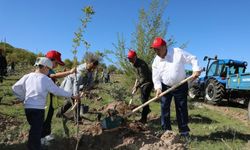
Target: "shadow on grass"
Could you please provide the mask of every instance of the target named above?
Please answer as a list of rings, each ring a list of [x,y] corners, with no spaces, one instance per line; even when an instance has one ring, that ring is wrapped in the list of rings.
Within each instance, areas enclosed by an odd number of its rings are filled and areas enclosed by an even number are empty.
[[[0,105],[11,106],[14,104],[6,103],[1,102]]]
[[[198,114],[196,115],[190,115],[189,118],[189,123],[202,124],[206,124],[217,123],[217,121],[211,119],[211,118]],[[149,121],[150,124],[159,124],[160,126],[161,122],[161,118],[159,117],[160,118],[156,118]],[[171,124],[173,125],[177,125],[177,121],[176,118],[171,117]]]
[[[3,150],[27,150],[26,143],[16,144],[8,145],[1,143],[0,144],[0,149]]]
[[[250,134],[247,134],[241,133],[237,131],[234,131],[229,129],[225,131],[220,131],[212,132],[211,134],[203,136],[196,135],[192,136],[194,139],[197,139],[197,141],[209,141],[207,140],[214,141],[221,141],[221,139],[228,140],[241,140],[247,142],[250,140]]]
[[[211,119],[205,116],[203,116],[199,114],[197,115],[190,115],[189,118],[189,123],[202,124],[206,124],[217,123],[217,121]]]

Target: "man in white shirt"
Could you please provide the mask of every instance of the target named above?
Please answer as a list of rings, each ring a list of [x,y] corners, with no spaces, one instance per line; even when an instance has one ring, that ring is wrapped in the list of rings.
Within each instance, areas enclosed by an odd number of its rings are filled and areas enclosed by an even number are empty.
[[[195,79],[200,75],[201,69],[198,64],[197,58],[194,56],[186,52],[179,48],[168,49],[167,44],[161,37],[156,37],[153,42],[151,46],[154,50],[157,55],[154,60],[152,66],[152,71],[154,87],[156,91],[156,96],[158,96],[164,91],[183,80],[186,76],[185,69],[185,64],[191,64],[193,72],[192,77]],[[187,99],[188,85],[189,84],[185,83],[171,92],[161,97],[161,125],[163,130],[172,130],[171,126],[170,117],[170,106],[172,98],[174,96],[176,111],[176,115],[180,134],[184,137],[189,137],[189,132],[190,130],[188,126],[188,118]]]

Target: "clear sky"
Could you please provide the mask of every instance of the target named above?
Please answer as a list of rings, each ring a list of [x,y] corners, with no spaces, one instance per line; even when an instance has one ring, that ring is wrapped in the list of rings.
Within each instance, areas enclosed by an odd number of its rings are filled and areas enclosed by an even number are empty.
[[[55,49],[61,52],[64,59],[73,57],[71,52],[74,33],[80,25],[79,19],[82,14],[81,10],[84,6],[91,5],[96,12],[88,26],[85,38],[91,45],[91,50],[95,50],[114,49],[113,43],[117,43],[117,34],[119,33],[124,35],[128,47],[130,47],[131,33],[135,31],[135,26],[138,16],[138,12],[140,8],[148,8],[150,0],[1,0],[0,5],[0,41],[6,38],[7,42],[16,47],[26,49],[36,53],[41,52],[45,53],[51,49]],[[202,60],[205,55],[212,56],[217,54],[219,58],[229,58],[241,60],[246,60],[250,65],[250,0],[170,0],[164,15],[165,19],[169,18],[170,20],[167,37],[173,36],[177,42],[176,47],[184,43],[189,43],[185,50],[197,56],[200,61],[201,66],[206,66]],[[79,56],[84,50],[79,50]]]

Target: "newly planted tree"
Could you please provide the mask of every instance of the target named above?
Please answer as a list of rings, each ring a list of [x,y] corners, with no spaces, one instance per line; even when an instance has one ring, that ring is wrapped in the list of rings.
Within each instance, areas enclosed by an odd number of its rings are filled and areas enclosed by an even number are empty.
[[[130,46],[126,46],[124,38],[122,36],[118,35],[118,40],[117,44],[114,44],[115,50],[111,51],[117,58],[119,65],[125,74],[126,76],[127,82],[130,86],[131,83],[134,83],[130,81],[135,79],[135,75],[133,66],[128,62],[127,57],[127,53],[130,48],[136,50],[138,56],[147,62],[150,67],[152,62],[152,61],[155,55],[150,46],[152,43],[154,38],[158,36],[160,36],[164,38],[167,32],[167,28],[169,23],[169,21],[163,19],[163,14],[167,5],[168,0],[153,0],[150,5],[149,9],[147,11],[143,9],[142,8],[139,12],[138,22],[137,22],[135,31],[131,36],[131,44]],[[172,37],[167,40],[168,45],[172,45],[173,43]]]

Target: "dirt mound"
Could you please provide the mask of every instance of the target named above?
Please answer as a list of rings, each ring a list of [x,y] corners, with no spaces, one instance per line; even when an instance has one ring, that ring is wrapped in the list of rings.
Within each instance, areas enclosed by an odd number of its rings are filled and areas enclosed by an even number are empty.
[[[155,137],[153,137],[151,132],[145,127],[140,123],[134,122],[132,123],[128,123],[127,126],[108,130],[101,130],[100,126],[96,125],[91,125],[85,128],[86,130],[82,131],[82,135],[79,147],[80,149],[82,148],[94,150],[107,149],[126,149],[130,150],[138,149],[143,145],[146,143],[150,143],[155,142],[159,140],[159,138]]]
[[[177,136],[177,134],[171,131],[167,131],[161,136],[161,140],[152,144],[146,144],[139,149],[142,150],[150,150],[154,149],[163,150],[169,149],[167,150],[183,150],[187,149],[183,143],[181,141],[179,136]]]
[[[100,111],[102,111],[104,114],[108,112],[108,110],[115,110],[117,111],[119,115],[124,115],[130,111],[131,109],[132,108],[128,106],[125,101],[115,101],[111,103],[110,103],[107,105],[101,108]]]
[[[105,149],[126,149],[130,150],[139,149],[145,150],[150,149],[172,149],[181,150],[186,149],[184,145],[180,140],[179,136],[178,136],[173,132],[167,132],[162,135],[160,139],[153,131],[143,124],[139,122],[127,120],[125,125],[114,129],[102,130],[100,123],[94,123],[85,125],[80,129],[82,137],[80,143],[79,148],[92,149],[92,150]],[[107,114],[109,110],[116,110],[117,114],[123,116],[137,106],[128,106],[125,102],[121,101],[115,101],[103,107],[100,111]],[[154,118],[156,116],[150,116]]]
[[[95,123],[84,125],[80,127],[81,138],[79,146],[79,149],[89,149],[94,150],[105,149],[103,150],[110,149],[125,149],[129,150],[140,149],[145,150],[150,149],[164,149],[183,150],[185,149],[184,144],[180,140],[179,136],[178,136],[173,132],[167,132],[162,135],[161,138],[157,137],[155,133],[149,128],[143,124],[139,122],[134,121],[132,122],[127,122],[124,126],[113,129],[106,130],[102,130],[100,123],[95,122]],[[110,104],[107,108],[113,109],[113,104],[111,108]],[[123,103],[117,103],[122,104]]]

